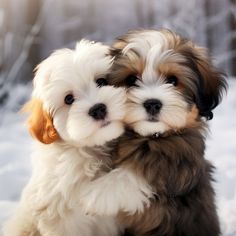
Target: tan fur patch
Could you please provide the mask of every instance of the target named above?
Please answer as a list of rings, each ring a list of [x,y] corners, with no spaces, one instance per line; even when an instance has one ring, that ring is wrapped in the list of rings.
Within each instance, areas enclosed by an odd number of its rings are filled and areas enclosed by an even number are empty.
[[[199,122],[198,123],[199,111],[196,106],[197,105],[194,105],[189,113],[188,113],[186,121],[186,127],[195,127],[197,122],[198,124]]]
[[[22,110],[22,111],[26,112],[30,112],[31,114],[28,120],[28,122],[29,130],[32,136],[41,142],[47,144],[53,143],[55,141],[59,139],[59,136],[56,130],[53,125],[52,118],[43,108],[43,105],[41,101],[37,99],[33,99],[26,103],[25,105]]]
[[[144,69],[144,63],[135,53],[131,52],[129,52],[128,54],[127,52],[127,57],[120,59],[119,64],[122,65],[122,70],[114,70],[113,73],[117,79],[117,81],[116,81],[120,86],[124,86],[125,84],[125,80],[129,75],[133,75],[140,76],[140,78],[142,74]],[[118,82],[120,81],[121,83]],[[123,66],[124,65],[126,66]]]
[[[178,81],[176,82],[178,83],[177,88],[180,92],[183,92],[184,88],[184,83],[183,78],[185,78],[189,76],[191,72],[188,68],[177,63],[170,63],[166,62],[164,63],[160,63],[157,67],[157,73],[163,77],[166,78],[169,76],[173,76],[173,75],[177,77]]]
[[[114,48],[119,49],[123,49],[127,44],[127,42],[121,41],[117,40],[119,41],[116,41],[113,45]]]
[[[169,129],[166,130],[165,134],[162,135],[164,136],[168,136],[173,134],[174,133],[181,133],[183,129],[188,128],[195,128],[202,129],[200,128],[204,125],[200,122],[199,115],[199,111],[196,106],[197,105],[193,105],[193,106],[189,112],[187,114],[185,127],[181,127],[169,126]],[[168,125],[167,123],[166,125]]]

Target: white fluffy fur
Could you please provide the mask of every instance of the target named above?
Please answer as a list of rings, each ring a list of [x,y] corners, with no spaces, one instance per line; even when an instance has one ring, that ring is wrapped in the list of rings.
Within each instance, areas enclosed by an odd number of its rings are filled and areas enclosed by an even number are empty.
[[[42,100],[46,110],[53,114],[54,126],[64,140],[81,146],[88,145],[88,146],[101,145],[107,141],[111,140],[111,132],[114,139],[123,132],[123,126],[121,121],[125,113],[124,104],[126,98],[123,89],[106,86],[100,88],[96,85],[95,80],[102,77],[107,74],[112,63],[112,59],[107,55],[109,48],[99,43],[93,43],[83,40],[77,46],[75,51],[67,49],[58,50],[47,59],[39,65],[34,81],[35,88],[33,92],[33,96]],[[104,121],[94,122],[94,119],[88,115],[88,110],[97,103],[103,103],[107,106],[108,112],[105,123],[111,121],[110,125],[101,129]],[[71,93],[75,96],[75,102],[70,106],[66,106],[64,103],[65,96]]]
[[[150,204],[150,198],[154,197],[150,186],[146,182],[143,178],[141,178],[131,171],[131,170],[123,168],[118,168],[105,175],[100,178],[96,179],[83,193],[80,199],[86,211],[86,212],[93,213],[100,215],[112,216],[116,215],[120,211],[126,212],[131,215],[137,212],[141,212],[144,210],[144,206],[148,207]]]
[[[83,149],[69,146],[62,144],[51,144],[46,146],[42,144],[36,144],[33,160],[34,168],[32,178],[24,190],[22,196],[20,204],[14,217],[5,225],[4,235],[9,236],[25,236],[32,235],[55,236],[76,236],[80,235],[89,236],[103,236],[107,235],[118,236],[121,230],[113,218],[109,217],[91,216],[86,215],[79,203],[79,195],[86,190],[89,185],[90,180],[94,178],[95,175],[99,170],[101,163],[88,154]]]
[[[109,86],[98,88],[94,80],[105,75],[108,71],[113,60],[108,56],[108,47],[101,44],[82,41],[77,46],[75,51],[66,49],[56,52],[39,66],[34,82],[33,98],[41,100],[45,109],[53,118],[54,126],[62,139],[51,144],[36,143],[33,156],[33,175],[23,192],[20,204],[13,218],[5,225],[4,232],[5,236],[82,236],[117,236],[121,232],[121,228],[112,217],[102,216],[87,216],[79,203],[81,194],[87,193],[91,187],[91,181],[99,175],[103,174],[100,169],[103,163],[87,151],[86,146],[102,145],[122,134],[123,130],[122,120],[125,112],[124,107],[125,97],[122,89]],[[97,103],[105,103],[109,112],[105,122],[110,122],[105,128],[102,122],[93,120],[88,114],[88,109]],[[64,97],[69,93],[74,93],[75,101],[71,106],[64,104]],[[139,182],[131,177],[131,184]],[[111,178],[112,183],[119,180]],[[103,186],[97,185],[96,188],[100,189]],[[147,189],[140,189],[146,193]],[[105,208],[106,204],[100,207]]]

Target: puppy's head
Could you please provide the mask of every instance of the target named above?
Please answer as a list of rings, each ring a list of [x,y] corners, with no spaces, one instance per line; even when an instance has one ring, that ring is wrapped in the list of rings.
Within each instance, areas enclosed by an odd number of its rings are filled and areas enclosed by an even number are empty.
[[[125,93],[122,88],[115,88],[112,86],[108,86],[106,78],[112,63],[112,59],[109,55],[109,48],[104,45],[83,40],[78,43],[75,50],[64,49],[57,51],[39,65],[34,80],[34,88],[31,101],[26,104],[25,109],[32,113],[29,118],[29,128],[32,135],[41,142],[47,144],[54,142],[58,140],[75,145],[86,146],[102,145],[106,142],[118,137],[123,131],[123,126],[122,121],[124,114]]]
[[[226,83],[224,77],[213,66],[207,53],[206,49],[196,46],[190,41],[182,38],[176,34],[166,30],[159,31],[151,30],[142,30],[140,31],[132,31],[121,37],[113,44],[113,48],[111,54],[115,59],[109,81],[116,86],[123,86],[127,88],[127,94],[128,98],[127,103],[128,108],[125,119],[127,124],[137,132],[144,136],[156,133],[162,133],[168,130],[177,130],[191,125],[202,116],[210,120],[213,116],[212,110],[217,106],[221,99],[222,92],[226,87]]]

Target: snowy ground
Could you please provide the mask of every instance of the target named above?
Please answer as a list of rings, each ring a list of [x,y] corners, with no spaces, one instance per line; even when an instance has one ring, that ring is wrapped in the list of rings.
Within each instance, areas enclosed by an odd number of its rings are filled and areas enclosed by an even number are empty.
[[[216,167],[215,179],[217,180],[215,187],[217,195],[217,203],[223,234],[223,236],[236,236],[236,123],[235,119],[236,115],[236,80],[231,80],[227,97],[221,105],[216,109],[214,118],[211,122],[211,134],[207,142],[207,151],[206,156],[213,162]],[[0,228],[4,221],[13,211],[20,196],[21,191],[30,176],[30,163],[31,139],[26,130],[26,128],[23,124],[24,117],[16,113],[17,107],[15,106],[17,98],[23,100],[29,92],[29,88],[21,87],[17,87],[14,91],[13,95],[10,100],[7,112],[1,113],[0,120]]]

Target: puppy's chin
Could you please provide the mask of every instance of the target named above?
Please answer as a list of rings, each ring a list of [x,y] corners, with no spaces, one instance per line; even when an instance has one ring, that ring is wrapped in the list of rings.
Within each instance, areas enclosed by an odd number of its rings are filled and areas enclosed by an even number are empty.
[[[140,120],[133,122],[127,122],[127,126],[132,129],[137,133],[141,135],[142,136],[149,136],[155,134],[162,134],[171,130],[175,131],[185,127],[187,124],[189,118],[192,113],[190,111],[189,114],[185,111],[181,112],[183,113],[173,114],[171,115],[163,113],[160,117],[162,118],[155,121],[141,120]],[[195,115],[194,118],[195,120]]]
[[[128,125],[131,129],[135,130],[134,131],[142,136],[149,136],[155,134],[161,134],[165,132],[166,132],[171,129],[167,124],[160,121],[156,122],[144,121],[139,121],[132,124],[133,125]]]
[[[83,139],[81,139],[75,142],[80,146],[101,146],[110,141],[117,138],[124,133],[124,126],[122,122],[120,121],[112,121],[112,122],[105,124],[105,123],[99,127],[96,131],[89,136]]]

